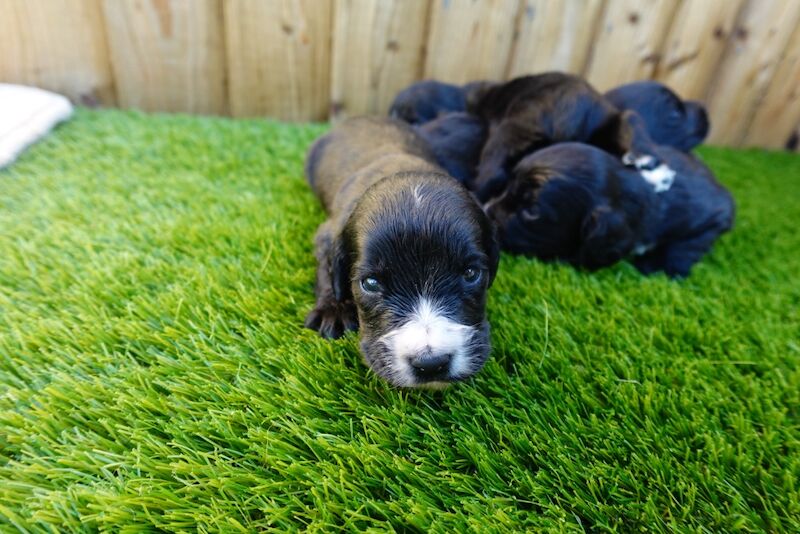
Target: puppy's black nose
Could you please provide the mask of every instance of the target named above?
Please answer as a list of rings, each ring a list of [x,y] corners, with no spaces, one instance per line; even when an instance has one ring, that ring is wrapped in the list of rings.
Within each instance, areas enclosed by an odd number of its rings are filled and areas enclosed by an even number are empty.
[[[426,353],[416,357],[410,362],[416,376],[423,380],[433,380],[437,378],[443,378],[448,374],[452,355],[447,353],[441,354],[434,354]]]

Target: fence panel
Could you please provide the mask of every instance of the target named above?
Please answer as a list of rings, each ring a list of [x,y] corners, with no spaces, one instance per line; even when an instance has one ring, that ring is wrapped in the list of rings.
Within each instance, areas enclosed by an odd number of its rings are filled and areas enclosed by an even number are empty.
[[[663,45],[678,5],[677,0],[612,0],[607,4],[600,28],[592,45],[593,51],[586,74],[588,80],[600,90],[604,91],[621,84],[651,77],[659,61]]]
[[[149,111],[167,110],[193,113],[222,114],[226,112],[224,49],[222,27],[220,23],[222,6],[219,0],[162,0],[155,2],[140,0],[105,0],[103,5],[113,71],[119,105],[126,107],[134,107]]]
[[[501,79],[505,77],[508,60],[514,35],[515,24],[520,5],[520,0],[434,0],[430,17],[430,27],[424,76],[459,84],[474,80],[487,79]]]
[[[784,147],[800,124],[800,0],[0,0],[0,82],[25,83],[61,92],[79,104],[133,107],[145,110],[270,117],[298,121],[335,119],[365,113],[384,113],[397,91],[420,78],[434,78],[459,84],[480,79],[505,79],[524,74],[554,70],[582,73],[600,90],[638,79],[655,78],[673,87],[681,96],[705,101],[712,120],[712,144]]]
[[[328,118],[330,91],[332,0],[226,0],[224,12],[229,86],[230,109],[233,116],[267,116],[293,121],[322,120]]]
[[[784,148],[800,122],[800,28],[796,28],[771,81],[768,89],[761,103],[756,110],[754,119],[747,129],[743,144],[750,146],[764,146],[772,148]]]
[[[345,116],[369,113],[385,113],[396,93],[420,77],[423,65],[426,34],[426,23],[430,7],[429,0],[385,0],[379,3],[372,0],[336,0],[334,12],[333,55],[331,90],[331,115],[335,119]]]
[[[595,33],[598,28],[605,0],[565,0],[556,2],[549,0],[527,0],[520,14],[517,32],[509,68],[508,78],[530,73],[558,70],[581,74],[585,70]]]
[[[746,131],[754,116],[756,109],[773,77],[775,70],[793,32],[800,20],[800,2],[777,0],[750,0],[742,11],[719,70],[714,76],[714,82],[707,101],[712,119],[711,141],[718,144],[739,145],[744,139]]]
[[[65,94],[74,101],[86,105],[114,105],[115,97],[100,0],[0,0],[0,81],[33,85]]]

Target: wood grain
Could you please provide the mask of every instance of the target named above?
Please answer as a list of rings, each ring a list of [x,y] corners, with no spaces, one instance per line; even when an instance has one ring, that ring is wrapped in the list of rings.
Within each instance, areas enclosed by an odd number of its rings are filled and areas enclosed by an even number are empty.
[[[744,7],[737,21],[734,33],[718,71],[714,76],[713,86],[708,98],[709,111],[712,119],[710,142],[735,146],[743,143],[749,125],[772,79],[779,61],[800,19],[800,2],[777,0],[751,0]]]
[[[651,77],[661,57],[662,48],[678,5],[678,0],[610,0],[607,5],[592,48],[593,52],[586,73],[587,79],[600,90],[605,91],[617,85]]]
[[[605,0],[565,0],[557,2],[549,0],[526,0],[520,13],[516,38],[509,67],[508,76],[513,78],[521,75],[554,70],[558,70],[581,74],[585,69],[594,37]]]
[[[800,26],[795,31],[778,65],[766,93],[756,111],[752,122],[746,132],[743,144],[749,146],[760,146],[772,148],[784,148],[800,122]]]
[[[426,34],[426,22],[430,6],[429,0],[336,0],[334,7],[333,55],[331,92],[332,118],[336,119],[346,116],[370,113],[385,113],[397,92],[417,79],[421,73]]]
[[[685,0],[678,10],[670,30],[664,49],[663,57],[657,67],[654,77],[676,90],[683,98],[701,100],[705,97],[731,34],[738,14],[743,4],[743,0]]]
[[[520,0],[434,0],[430,17],[430,27],[424,76],[458,84],[481,79],[504,79],[512,43],[516,19],[520,6]]]
[[[36,86],[64,94],[74,102],[86,105],[114,105],[115,98],[103,20],[99,0],[1,0],[0,5],[0,82],[18,83]]]
[[[110,52],[119,105],[123,107],[134,107],[148,111],[173,111],[208,114],[222,114],[226,112],[224,49],[222,21],[222,7],[219,0],[104,0],[103,8],[107,27]]]
[[[332,2],[328,0],[227,0],[224,4],[224,11],[230,106],[231,113],[236,117],[251,116],[268,116],[292,121],[322,120],[328,117],[330,89]]]

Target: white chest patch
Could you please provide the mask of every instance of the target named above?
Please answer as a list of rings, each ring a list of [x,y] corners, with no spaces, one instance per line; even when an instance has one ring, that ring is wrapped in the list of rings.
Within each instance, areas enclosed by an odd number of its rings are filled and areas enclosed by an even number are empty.
[[[664,192],[669,190],[673,184],[676,172],[663,163],[656,166],[656,161],[654,157],[649,155],[644,155],[636,157],[630,152],[623,155],[622,160],[623,164],[627,166],[632,166],[636,168],[644,179],[653,186],[655,192],[658,193]]]
[[[662,164],[651,170],[641,170],[639,171],[645,180],[653,186],[655,192],[658,193],[664,192],[669,190],[673,184],[676,172],[665,164]]]
[[[392,352],[395,369],[413,382],[409,360],[424,352],[429,351],[434,354],[452,354],[450,375],[457,376],[468,372],[470,366],[467,360],[467,349],[475,331],[473,327],[458,323],[444,316],[434,303],[422,296],[409,319],[405,324],[383,335],[380,341]]]

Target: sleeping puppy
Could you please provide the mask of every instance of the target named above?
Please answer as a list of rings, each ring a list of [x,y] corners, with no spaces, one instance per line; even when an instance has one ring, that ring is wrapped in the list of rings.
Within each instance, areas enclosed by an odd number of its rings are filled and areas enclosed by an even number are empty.
[[[319,228],[316,237],[317,274],[316,305],[307,317],[306,326],[329,338],[339,337],[347,330],[360,329],[362,353],[367,364],[380,376],[397,386],[439,386],[472,376],[482,367],[489,354],[489,328],[485,314],[486,293],[497,271],[499,252],[492,225],[468,191],[440,169],[425,142],[406,123],[386,118],[355,118],[342,123],[312,146],[305,167],[309,183],[330,216]]]
[[[442,113],[466,111],[465,91],[461,86],[440,82],[435,80],[425,80],[413,84],[398,93],[389,109],[389,116],[411,124],[421,124],[433,120]]]
[[[469,188],[474,180],[481,151],[486,139],[488,132],[485,121],[479,117],[462,112],[444,114],[433,120],[417,127],[417,131],[423,139],[427,142],[440,166],[450,175]]]
[[[643,179],[637,170],[623,165],[618,159],[593,146],[573,142],[554,145],[524,157],[515,167],[506,190],[486,205],[487,214],[496,222],[501,248],[512,253],[533,256],[543,260],[567,262],[577,267],[593,270],[608,266],[628,256],[645,236],[647,219],[657,208],[657,199],[652,186]]]
[[[623,85],[605,93],[605,97],[618,109],[635,111],[644,119],[650,138],[659,145],[664,145],[688,152],[703,142],[709,131],[709,122],[707,113],[702,103],[691,101],[684,101],[666,86],[656,81],[640,81]]]
[[[497,222],[502,247],[511,252],[535,256],[547,260],[563,260],[580,267],[595,269],[609,265],[631,254],[633,263],[644,275],[661,271],[671,277],[687,277],[691,268],[708,251],[719,236],[731,228],[735,211],[732,197],[697,158],[670,147],[654,147],[657,156],[675,171],[670,188],[660,191],[634,168],[624,166],[617,158],[592,146],[564,142],[525,157],[514,170],[514,175],[505,193],[487,205],[488,214]]]
[[[502,191],[510,171],[524,155],[558,142],[577,141],[595,145],[620,156],[631,148],[620,146],[619,139],[623,135],[618,130],[625,125],[618,121],[619,111],[583,79],[573,75],[557,72],[515,78],[509,82],[493,84],[485,82],[472,90],[468,99],[468,111],[483,118],[489,124],[489,136],[482,150],[474,189],[480,200],[485,201]]]

